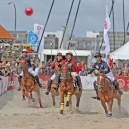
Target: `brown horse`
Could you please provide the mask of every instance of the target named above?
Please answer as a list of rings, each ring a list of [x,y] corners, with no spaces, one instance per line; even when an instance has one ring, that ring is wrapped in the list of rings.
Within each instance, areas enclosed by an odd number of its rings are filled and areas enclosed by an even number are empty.
[[[23,93],[22,91],[23,97],[25,95],[28,99],[30,104],[31,99],[33,103],[35,100],[32,96],[32,91],[35,91],[37,93],[38,101],[40,105],[41,109],[42,107],[42,105],[40,95],[40,89],[37,83],[34,82],[34,78],[32,76],[28,71],[28,66],[26,64],[26,59],[21,59],[20,62],[20,67],[23,72],[23,75],[21,81],[21,85],[22,89]],[[28,93],[28,92],[30,92],[30,97]]]
[[[102,105],[104,109],[107,116],[107,117],[111,117],[112,115],[112,109],[113,103],[113,99],[116,98],[118,102],[118,107],[120,112],[121,108],[121,96],[115,89],[112,85],[110,81],[105,77],[105,73],[103,72],[99,72],[97,80],[98,84],[98,95],[100,99]],[[106,105],[107,102],[107,107]]]
[[[51,91],[52,100],[52,104],[54,108],[56,104],[55,100],[55,96],[58,96],[59,94],[57,90],[57,92],[52,88],[55,87],[56,83],[56,75],[57,77],[59,73],[60,75],[61,71],[60,67],[57,67],[59,66],[55,64],[55,72],[56,70],[55,74],[55,78],[52,83],[51,86],[50,93]]]
[[[75,95],[76,97],[77,102],[76,103],[76,107],[78,110],[79,106],[80,99],[82,92],[79,91],[78,88],[77,89],[74,85],[73,78],[71,74],[71,73],[68,72],[68,65],[64,64],[62,66],[61,81],[59,87],[60,103],[61,103],[60,110],[60,114],[63,114],[64,108],[64,96],[67,95],[66,105],[67,107],[70,106],[71,108],[72,104],[72,95]]]

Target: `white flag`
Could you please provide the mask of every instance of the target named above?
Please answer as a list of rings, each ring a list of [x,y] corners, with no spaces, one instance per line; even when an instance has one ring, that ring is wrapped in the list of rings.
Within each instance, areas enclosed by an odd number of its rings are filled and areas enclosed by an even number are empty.
[[[44,28],[44,26],[39,24],[34,24],[34,32],[38,37],[38,42],[36,46],[36,48],[37,48],[39,42],[41,38],[42,33]],[[43,51],[44,47],[44,38],[42,38],[42,40],[40,44],[38,52],[41,52],[42,49]],[[37,50],[37,49],[36,49],[36,50]]]
[[[104,25],[104,41],[106,45],[106,50],[105,48],[106,55],[109,55],[110,53],[110,44],[108,36],[108,32],[110,28],[110,24],[111,25],[109,16],[108,11],[108,7],[106,4],[106,19]]]

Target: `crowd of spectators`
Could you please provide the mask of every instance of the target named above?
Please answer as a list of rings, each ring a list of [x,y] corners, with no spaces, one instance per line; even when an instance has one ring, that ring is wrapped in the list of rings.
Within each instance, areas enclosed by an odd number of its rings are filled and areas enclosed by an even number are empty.
[[[19,66],[19,63],[14,60],[10,62],[5,62],[4,60],[1,64],[0,62],[0,75],[3,76],[18,76],[21,72],[18,66]],[[36,75],[43,76],[52,76],[54,74],[54,70],[51,64],[52,64],[52,60],[50,59],[49,58],[48,62],[44,63],[46,62],[42,61],[41,68],[38,63],[36,63],[33,61],[31,61],[31,66],[32,64],[33,70],[38,74]],[[111,68],[112,71],[114,76],[129,76],[129,65],[127,64],[121,64],[121,66],[119,67],[115,64],[117,63],[113,63],[113,66]],[[80,62],[82,63],[77,63],[78,74],[81,76],[95,76],[97,75],[97,71],[94,71],[92,74],[88,75],[88,71],[92,68],[92,63],[88,68],[84,61]]]

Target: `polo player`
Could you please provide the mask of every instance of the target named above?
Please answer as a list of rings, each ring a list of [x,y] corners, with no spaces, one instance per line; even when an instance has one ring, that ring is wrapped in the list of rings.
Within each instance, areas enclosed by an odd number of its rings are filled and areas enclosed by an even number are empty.
[[[45,93],[47,96],[49,94],[51,87],[52,82],[55,78],[56,76],[56,87],[59,87],[59,83],[61,74],[60,71],[56,71],[55,66],[56,64],[60,69],[62,66],[62,60],[63,62],[62,58],[62,54],[63,53],[59,52],[57,54],[56,60],[54,62],[53,61],[51,65],[54,70],[55,68],[55,72],[51,78],[49,79],[48,83],[47,87],[48,85],[47,90]],[[53,89],[57,90],[59,89],[55,88]]]
[[[82,88],[82,85],[80,77],[77,73],[78,73],[77,65],[75,60],[73,58],[73,53],[70,51],[66,53],[66,59],[62,61],[62,62],[67,64],[69,67],[69,73],[70,71],[72,75],[73,74],[75,77],[77,81],[76,80],[77,84],[79,91],[83,90],[82,89],[81,86]],[[57,90],[59,86],[59,85],[53,88]]]
[[[40,82],[37,74],[33,69],[31,63],[31,59],[29,55],[28,54],[27,50],[25,49],[22,50],[22,55],[19,60],[26,59],[26,64],[28,67],[28,72],[35,78],[37,83],[38,83],[39,87],[43,87],[42,86]],[[22,73],[20,75],[20,81],[21,79],[23,74],[23,70]]]
[[[101,53],[97,52],[94,57],[95,57],[96,61],[96,63],[95,63],[90,71],[88,71],[88,74],[90,74],[96,69],[100,71],[104,71],[106,75],[106,77],[111,83],[111,85],[112,83],[117,91],[118,89],[119,94],[121,95],[124,93],[120,90],[119,85],[119,84],[115,79],[112,73],[112,72],[106,62],[102,60],[102,56]],[[98,90],[97,83],[95,80],[94,85],[94,86],[96,93],[97,96],[96,97],[92,97],[92,98],[100,100],[99,99],[98,94]]]

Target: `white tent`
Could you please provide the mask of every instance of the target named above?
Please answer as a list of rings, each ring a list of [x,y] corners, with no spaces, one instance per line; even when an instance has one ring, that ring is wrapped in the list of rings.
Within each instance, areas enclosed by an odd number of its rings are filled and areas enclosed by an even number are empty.
[[[116,60],[118,59],[123,60],[129,60],[129,42],[127,42],[127,43],[115,51],[111,53],[110,54],[110,58],[112,58]]]

